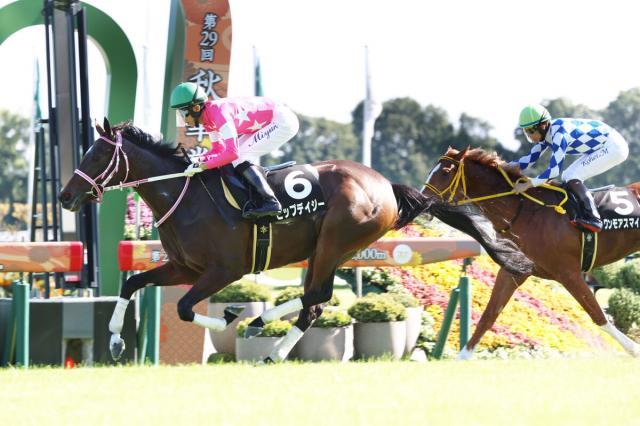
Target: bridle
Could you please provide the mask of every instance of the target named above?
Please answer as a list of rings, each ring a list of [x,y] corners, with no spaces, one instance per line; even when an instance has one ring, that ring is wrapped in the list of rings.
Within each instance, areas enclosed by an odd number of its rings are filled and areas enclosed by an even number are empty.
[[[153,178],[142,179],[130,182],[126,182],[129,174],[129,163],[127,155],[122,146],[122,135],[118,130],[115,134],[115,142],[104,136],[100,136],[99,140],[107,142],[115,147],[113,154],[109,163],[103,172],[94,179],[79,169],[75,169],[74,173],[78,175],[86,181],[92,186],[92,191],[89,193],[94,196],[97,203],[102,203],[104,192],[117,189],[121,190],[128,187],[136,187],[143,183],[155,181]],[[186,192],[190,182],[190,177],[186,175],[186,181],[181,193],[174,204],[164,216],[153,225],[158,228],[175,210],[183,198]],[[106,186],[119,169],[120,163],[120,156],[122,156],[126,167],[126,171],[124,179],[118,185]],[[184,174],[176,174],[176,178]],[[102,183],[97,183],[98,180],[102,180]]]
[[[467,186],[464,168],[464,164],[465,155],[459,160],[446,155],[439,158],[438,164],[444,160],[450,161],[457,166],[457,170],[450,183],[446,188],[440,190],[428,182],[425,182],[424,187],[429,189],[437,195],[442,200],[452,204],[459,205],[507,196],[516,194],[513,190],[479,197],[469,197],[467,193]],[[519,194],[540,205],[553,208],[557,213],[562,214],[567,213],[563,207],[568,198],[567,194],[564,189],[545,183],[539,186],[548,189],[562,193],[564,197],[562,201],[558,204],[546,204],[542,201],[524,192]],[[514,184],[509,176],[500,166],[495,166],[498,170],[512,189],[517,183],[527,179],[523,177],[518,178]],[[455,194],[458,192],[461,183],[462,185],[462,194],[464,199],[454,201]],[[444,200],[448,193],[448,199]]]
[[[122,137],[120,132],[116,132],[116,140],[115,142],[104,136],[100,136],[100,139],[116,147],[115,148],[111,160],[103,172],[94,179],[89,176],[79,169],[75,169],[74,172],[91,184],[92,188],[91,194],[95,197],[98,203],[102,202],[104,192],[108,189],[106,186],[118,170],[120,163],[120,154],[122,154],[126,168],[126,173],[123,181],[119,182],[121,184],[127,180],[129,171],[129,165],[128,158],[122,147]],[[101,184],[95,182],[101,179],[103,180]]]

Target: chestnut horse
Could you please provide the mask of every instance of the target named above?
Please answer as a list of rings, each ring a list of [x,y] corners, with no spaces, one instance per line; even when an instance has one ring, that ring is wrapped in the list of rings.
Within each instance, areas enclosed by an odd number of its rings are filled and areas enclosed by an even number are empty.
[[[189,178],[184,177],[148,183],[135,188],[151,209],[156,219],[162,217],[164,221],[158,228],[160,240],[170,260],[157,268],[131,276],[123,286],[109,328],[112,333],[111,350],[114,359],[119,358],[124,348],[124,343],[120,336],[125,309],[134,292],[148,285],[169,286],[184,283],[194,284],[176,305],[180,319],[217,331],[223,330],[240,312],[230,308],[223,318],[213,318],[193,313],[193,306],[252,270],[252,223],[241,218],[241,213],[226,203],[222,187],[216,178],[220,172],[216,169],[203,173],[194,179],[203,181],[189,185]],[[323,211],[274,223],[272,227],[273,244],[270,259],[270,268],[277,268],[309,258],[309,265],[304,284],[304,296],[294,304],[286,305],[289,311],[301,311],[295,328],[302,334],[320,313],[321,304],[331,299],[336,268],[359,250],[383,236],[388,230],[401,228],[431,206],[430,198],[407,186],[392,184],[376,171],[357,163],[337,160],[314,163],[327,208]],[[84,156],[79,167],[58,196],[65,210],[77,211],[84,203],[100,200],[107,181],[124,182],[183,172],[188,162],[175,146],[167,146],[130,124],[118,125],[111,129],[105,118],[104,129],[97,125],[100,136]],[[270,359],[284,359],[299,335],[294,335],[286,346],[275,351]],[[280,306],[258,319],[272,320],[285,314]],[[259,322],[251,324],[254,334],[259,333],[261,326]]]
[[[594,322],[619,342],[624,349],[634,356],[640,356],[640,346],[627,337],[609,322],[583,277],[581,270],[581,233],[571,224],[561,208],[548,208],[560,205],[565,194],[548,186],[530,189],[523,196],[512,193],[513,183],[524,177],[517,166],[508,165],[495,154],[491,154],[479,149],[466,149],[461,152],[450,147],[445,155],[441,157],[429,174],[422,192],[427,195],[437,195],[444,201],[453,204],[471,203],[481,210],[485,217],[490,220],[499,238],[509,239],[532,261],[533,267],[530,272],[514,273],[502,262],[489,301],[470,340],[459,354],[459,359],[468,359],[484,334],[493,324],[518,287],[531,275],[556,281],[562,284],[586,311]],[[598,238],[595,266],[601,266],[615,261],[640,249],[640,230],[602,231]],[[628,185],[637,196],[640,183]]]

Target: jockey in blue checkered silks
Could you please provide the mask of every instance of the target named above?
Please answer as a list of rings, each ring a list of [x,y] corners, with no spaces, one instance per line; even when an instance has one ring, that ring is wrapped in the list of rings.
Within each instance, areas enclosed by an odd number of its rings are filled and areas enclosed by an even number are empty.
[[[592,196],[583,184],[584,180],[602,173],[621,163],[627,158],[629,150],[626,140],[615,130],[601,121],[590,119],[560,118],[552,119],[548,111],[542,105],[527,105],[520,114],[519,126],[523,131],[528,141],[534,144],[529,153],[511,164],[518,164],[522,171],[534,164],[548,147],[552,149],[549,167],[536,177],[515,185],[514,192],[521,193],[532,187],[537,186],[552,178],[560,176],[566,155],[578,155],[581,156],[562,172],[561,178],[582,204],[584,215],[575,220],[583,227],[595,232],[602,230],[602,224]]]

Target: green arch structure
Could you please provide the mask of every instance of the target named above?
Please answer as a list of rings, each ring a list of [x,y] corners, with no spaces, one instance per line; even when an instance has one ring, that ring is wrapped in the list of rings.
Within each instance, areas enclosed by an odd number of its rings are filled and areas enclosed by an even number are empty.
[[[86,3],[81,3],[85,10],[88,36],[99,46],[106,64],[108,85],[107,112],[112,123],[132,119],[134,115],[137,78],[137,66],[134,52],[126,35],[120,26],[106,13]],[[126,208],[126,192],[112,191],[105,195],[105,203],[101,205],[99,210],[100,288],[102,295],[118,295],[120,277],[118,269],[117,249],[124,230],[124,216]],[[0,45],[10,36],[21,29],[36,25],[44,25],[42,12],[43,0],[19,0],[0,8]]]

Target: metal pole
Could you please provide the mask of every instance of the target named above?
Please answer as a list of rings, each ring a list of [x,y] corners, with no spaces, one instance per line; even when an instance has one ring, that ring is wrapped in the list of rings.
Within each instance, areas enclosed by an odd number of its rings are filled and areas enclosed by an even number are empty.
[[[29,285],[23,282],[13,282],[13,313],[15,317],[16,355],[16,360],[15,364],[28,369],[29,363]]]
[[[159,365],[159,359],[160,316],[161,302],[161,287],[152,286],[145,289],[144,297],[147,299],[146,303],[147,307],[147,344],[145,361],[147,361],[154,365]]]
[[[460,280],[458,288],[460,289],[460,333],[459,337],[460,341],[460,349],[462,350],[469,340],[471,333],[471,287],[469,277],[464,276],[460,278]]]
[[[451,291],[449,302],[446,309],[442,325],[438,335],[438,339],[433,351],[433,356],[437,359],[441,358],[447,339],[455,313],[459,297],[460,289],[457,287]]]

